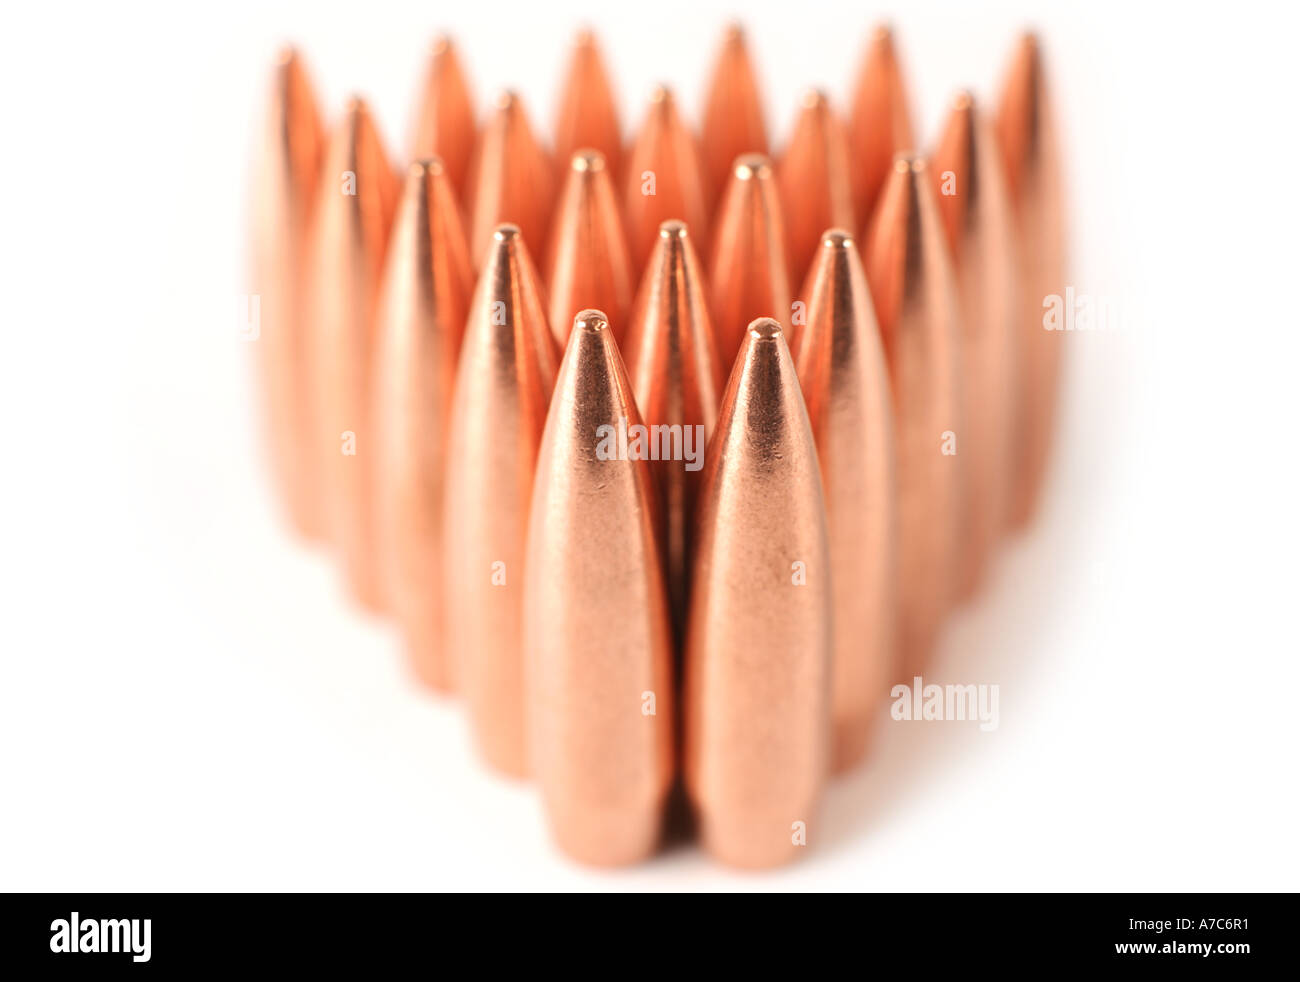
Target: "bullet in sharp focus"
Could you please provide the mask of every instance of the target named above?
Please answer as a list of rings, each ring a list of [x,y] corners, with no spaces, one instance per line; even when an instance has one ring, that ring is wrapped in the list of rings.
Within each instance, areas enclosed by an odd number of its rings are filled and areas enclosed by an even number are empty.
[[[710,271],[711,305],[720,356],[726,365],[734,359],[746,334],[746,325],[755,318],[770,317],[787,323],[791,316],[791,290],[785,253],[785,230],[773,169],[767,157],[749,153],[737,159],[715,223]]]
[[[437,156],[442,161],[445,173],[458,197],[465,193],[469,165],[477,134],[475,113],[469,87],[459,59],[456,47],[449,37],[440,37],[433,43],[429,58],[429,64],[414,121],[411,145],[411,159],[418,160]]]
[[[887,25],[879,25],[872,31],[855,85],[850,110],[850,151],[853,164],[853,193],[854,211],[859,221],[866,222],[870,220],[896,153],[913,151],[914,140],[906,93],[891,31]]]
[[[631,442],[641,421],[608,321],[600,311],[586,310],[575,319],[552,399],[538,460],[528,532],[524,627],[532,762],[554,835],[564,850],[582,861],[603,865],[628,863],[645,857],[659,841],[663,808],[674,770],[674,712],[671,636],[653,480],[646,461],[637,457]]]
[[[1021,37],[1003,87],[996,125],[1005,167],[1015,225],[1023,303],[1018,331],[1020,381],[1015,416],[1018,463],[1013,483],[1010,522],[1023,526],[1032,517],[1046,469],[1056,418],[1064,333],[1044,329],[1045,302],[1049,296],[1065,297],[1065,236],[1059,150],[1047,91],[1040,47],[1034,34]]]
[[[330,142],[320,188],[313,233],[311,283],[309,294],[315,437],[330,534],[355,597],[370,609],[381,610],[384,602],[376,546],[373,483],[379,433],[372,418],[374,345],[376,304],[388,238],[400,189],[366,104],[355,98],[349,105]]]
[[[868,276],[891,378],[896,434],[899,521],[900,643],[905,679],[920,671],[930,655],[943,614],[954,597],[960,544],[961,460],[960,333],[955,284],[947,245],[923,159],[900,154],[885,186],[867,240]]]
[[[605,159],[597,150],[583,149],[573,154],[568,177],[555,219],[545,264],[549,301],[548,317],[560,348],[567,343],[567,332],[577,312],[591,307],[607,312],[616,338],[621,338],[632,299],[632,274],[621,221]]]
[[[841,772],[863,758],[877,710],[886,703],[897,669],[895,640],[897,559],[893,413],[890,385],[871,296],[857,247],[849,233],[834,228],[824,234],[804,292],[807,299],[807,322],[796,338],[796,363],[821,466],[830,548],[833,601],[832,768]]]
[[[466,193],[467,211],[470,216],[470,251],[476,259],[487,254],[497,225],[505,223],[517,224],[526,241],[537,247],[546,241],[551,216],[555,184],[554,166],[550,157],[536,139],[519,95],[506,91],[496,101],[479,137],[470,168],[469,188]]]
[[[751,868],[789,861],[816,835],[815,814],[829,758],[831,661],[831,570],[817,453],[792,360],[778,322],[759,318],[749,326],[724,395],[703,475],[685,661],[684,717],[686,786],[697,811],[704,846],[726,862]]]
[[[376,417],[380,424],[375,499],[379,549],[390,606],[397,613],[414,670],[424,682],[444,692],[453,688],[452,664],[442,642],[442,505],[447,429],[457,359],[473,277],[460,212],[441,162],[436,158],[411,164],[393,231],[379,307],[377,338]]]
[[[1007,518],[1007,488],[1012,468],[1011,451],[1012,397],[1018,376],[1016,364],[1020,304],[1007,190],[994,134],[971,94],[961,93],[952,105],[945,128],[931,161],[930,177],[955,266],[962,325],[961,355],[964,374],[964,431],[961,447],[966,485],[962,519],[968,543],[958,575],[961,595],[972,596]]]
[[[701,126],[701,151],[704,168],[705,191],[711,211],[729,182],[732,168],[737,157],[747,153],[768,154],[769,147],[761,97],[743,29],[737,23],[727,26],[706,90]]]
[[[472,302],[463,338],[448,432],[442,557],[445,637],[449,656],[456,660],[458,689],[464,696],[478,747],[489,764],[508,774],[524,777],[528,765],[525,739],[522,622],[525,544],[534,468],[557,369],[558,353],[546,320],[539,279],[517,226],[498,227]]]
[[[642,281],[625,342],[626,362],[635,397],[647,425],[672,427],[680,454],[653,462],[664,508],[669,588],[675,636],[680,638],[684,629],[695,504],[707,441],[712,436],[723,385],[723,377],[703,289],[701,268],[685,223],[667,220],[660,228],[656,248]],[[694,459],[685,456],[689,447]]]
[[[802,281],[817,253],[823,232],[829,228],[855,228],[847,137],[844,126],[824,93],[813,89],[804,96],[792,135],[781,156],[777,171],[788,244],[787,254],[792,282]]]
[[[641,274],[656,244],[659,227],[664,220],[684,220],[694,239],[703,249],[707,241],[706,205],[697,142],[680,116],[674,96],[665,86],[657,86],[652,94],[645,118],[629,151],[623,201],[623,213],[634,274]]]
[[[572,155],[585,147],[595,149],[603,155],[612,180],[617,181],[621,171],[623,145],[615,98],[597,40],[591,30],[581,30],[575,40],[561,91],[556,117],[554,148],[554,158],[559,172],[557,180],[561,185],[566,178],[565,172]]]
[[[287,513],[297,532],[307,538],[322,538],[325,532],[312,425],[308,361],[310,330],[305,308],[305,281],[309,227],[318,192],[324,133],[315,93],[298,54],[290,49],[282,54],[275,70],[255,188],[253,239],[253,292],[259,298],[258,347],[271,469]]]

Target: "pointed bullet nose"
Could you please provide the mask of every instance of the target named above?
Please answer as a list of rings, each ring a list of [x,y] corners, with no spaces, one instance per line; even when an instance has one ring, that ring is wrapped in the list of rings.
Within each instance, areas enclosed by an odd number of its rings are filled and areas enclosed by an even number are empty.
[[[1012,485],[1009,523],[1021,527],[1033,517],[1045,478],[1056,421],[1065,333],[1044,328],[1044,309],[1053,299],[1066,295],[1066,226],[1062,194],[1060,153],[1046,83],[1043,51],[1034,35],[1023,35],[1014,51],[998,105],[997,133],[1005,167],[1016,235],[1021,293],[1018,333],[1020,372],[1015,413],[1015,445],[1019,448]]]
[[[643,426],[606,316],[598,310],[583,310],[574,321],[552,399],[539,455],[528,530],[524,630],[532,761],[555,838],[568,853],[585,862],[612,866],[645,857],[659,841],[662,807],[673,776],[674,706],[671,640],[652,479],[644,456]]]
[[[815,253],[822,230],[833,226],[854,227],[854,219],[847,136],[844,126],[824,93],[814,89],[803,97],[800,112],[778,168],[780,193],[786,225],[790,274],[796,283],[803,278]]]
[[[887,25],[878,25],[869,38],[855,86],[850,110],[849,137],[851,158],[853,162],[853,209],[859,221],[867,221],[873,213],[895,153],[913,150],[914,139],[906,91],[891,31]]]
[[[1008,482],[1014,469],[1012,428],[1018,370],[1016,315],[1019,299],[1009,204],[1002,164],[992,129],[970,91],[956,95],[934,154],[930,177],[955,267],[958,300],[961,314],[965,436],[961,451],[965,461],[966,490],[962,522],[966,540],[961,568],[957,572],[962,597],[974,594],[1008,513]]]
[[[546,320],[539,281],[519,228],[504,224],[496,229],[467,317],[448,429],[442,547],[445,641],[448,653],[455,660],[457,685],[464,696],[477,747],[491,767],[520,778],[529,771],[524,710],[522,613],[526,534],[534,469],[557,368],[557,354]]]
[[[554,155],[561,172],[573,154],[583,148],[594,148],[604,156],[612,176],[620,172],[622,153],[622,138],[616,103],[604,60],[594,33],[584,28],[575,38],[556,113]]]
[[[383,609],[385,599],[377,554],[374,503],[374,463],[381,436],[373,418],[376,308],[382,272],[400,187],[365,101],[356,97],[350,100],[327,150],[313,229],[310,301],[313,348],[308,360],[312,367],[315,438],[330,533],[355,598],[372,610]]]
[[[761,317],[748,325],[724,396],[702,481],[685,662],[684,721],[686,786],[697,811],[704,846],[728,863],[748,867],[770,866],[796,858],[801,842],[816,841],[818,802],[828,763],[830,718],[831,571],[817,454],[793,363],[779,322]]]
[[[733,162],[739,155],[747,153],[767,153],[769,148],[760,93],[744,31],[738,24],[731,24],[725,31],[707,88],[701,128],[702,152],[706,190],[710,202],[716,202],[728,182]]]
[[[307,307],[309,228],[316,205],[325,137],[315,92],[301,59],[292,48],[281,53],[274,71],[255,177],[251,242],[251,295],[258,297],[257,350],[269,464],[284,510],[298,534],[314,540],[325,536],[325,518],[319,493],[319,461],[310,449],[316,441],[311,412],[311,380],[305,359],[312,339]]]
[[[476,136],[475,112],[469,86],[456,47],[450,38],[442,36],[435,39],[430,49],[429,64],[413,122],[409,153],[415,159],[438,156],[444,163],[454,191],[460,196],[465,191],[468,167]]]
[[[675,636],[680,640],[685,625],[693,520],[704,451],[713,431],[724,380],[702,287],[702,274],[686,223],[672,219],[661,224],[655,248],[641,284],[623,348],[636,401],[648,426],[668,426],[678,452],[670,459],[657,461],[652,465],[664,507],[668,575]]]
[[[606,162],[602,154],[589,148],[574,153],[551,239],[546,261],[550,321],[554,330],[561,333],[570,324],[575,313],[584,308],[598,307],[607,311],[614,320],[616,333],[621,333],[632,298],[631,268],[620,218]],[[558,332],[555,339],[562,347],[568,337]]]
[[[387,604],[396,613],[414,672],[425,683],[444,692],[455,687],[451,660],[444,646],[441,572],[443,484],[448,420],[457,358],[473,277],[460,211],[442,161],[435,158],[411,163],[389,246],[377,318],[377,362],[374,376],[375,436],[373,490],[378,562]]]
[[[933,648],[943,614],[954,597],[961,542],[959,527],[965,430],[962,416],[960,329],[953,271],[924,159],[901,153],[896,159],[868,235],[868,276],[892,383],[898,460],[901,613],[900,638],[905,678],[923,668]]]
[[[799,335],[797,369],[817,446],[823,481],[829,538],[833,605],[832,632],[832,764],[837,772],[848,768],[864,757],[875,715],[886,699],[897,669],[895,640],[897,555],[894,432],[889,380],[871,296],[858,248],[851,234],[839,228],[825,231],[805,289],[807,323]]]
[[[717,221],[710,268],[712,310],[720,355],[725,363],[736,357],[747,323],[755,317],[790,318],[791,300],[785,248],[785,229],[771,161],[761,154],[744,154],[735,160],[731,180],[724,197]]]
[[[629,153],[623,205],[633,271],[638,274],[643,270],[653,248],[656,231],[664,220],[674,219],[684,220],[699,243],[707,242],[705,194],[696,140],[682,119],[671,91],[664,86],[657,86],[652,94],[645,118]]]
[[[506,222],[518,225],[526,239],[535,248],[545,242],[550,223],[555,182],[554,166],[550,157],[537,141],[520,97],[512,91],[504,91],[494,101],[494,108],[481,131],[471,167],[467,200],[471,220],[470,249],[475,257],[484,255],[497,226]]]

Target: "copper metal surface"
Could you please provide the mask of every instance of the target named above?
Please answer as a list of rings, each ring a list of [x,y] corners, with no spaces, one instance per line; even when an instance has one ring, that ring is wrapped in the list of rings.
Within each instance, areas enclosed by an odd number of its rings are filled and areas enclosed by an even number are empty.
[[[378,454],[375,491],[379,552],[389,604],[397,614],[415,673],[426,683],[442,691],[453,688],[452,662],[442,643],[442,515],[448,420],[458,353],[473,277],[459,209],[441,162],[436,158],[410,165],[392,236],[379,308],[375,386]]]
[[[498,97],[482,129],[472,159],[468,189],[466,193],[466,210],[470,217],[470,251],[476,262],[487,254],[497,226],[504,223],[516,224],[532,249],[541,249],[548,233],[556,184],[553,164],[550,156],[536,139],[521,99],[516,93],[507,91]]]
[[[706,200],[711,212],[729,183],[734,162],[740,155],[749,153],[768,154],[769,148],[762,102],[744,31],[737,23],[727,27],[707,85],[701,124],[701,144]]]
[[[961,454],[960,328],[953,270],[925,162],[914,156],[898,155],[867,238],[867,270],[891,380],[895,416],[899,517],[900,646],[905,679],[922,670],[933,647],[942,615],[954,596],[960,552]]]
[[[788,323],[791,317],[791,290],[785,253],[785,231],[773,167],[767,157],[748,153],[737,159],[716,220],[709,276],[712,312],[719,353],[725,366],[733,361],[746,334],[746,325],[755,318],[770,317]]]
[[[792,359],[778,322],[760,318],[750,324],[725,391],[702,482],[685,663],[684,699],[684,771],[687,788],[697,811],[704,846],[726,862],[745,867],[769,866],[796,858],[804,841],[816,841],[816,808],[829,762],[831,678],[831,568],[817,454]]]
[[[631,862],[646,856],[659,840],[663,805],[674,771],[674,713],[671,638],[653,481],[647,462],[630,452],[600,459],[601,428],[641,425],[627,376],[606,317],[590,309],[575,319],[551,402],[538,459],[530,517],[526,563],[524,632],[532,763],[555,838],[566,852],[583,861],[605,865]]]
[[[1019,377],[1016,368],[1019,298],[1008,197],[994,133],[969,92],[957,95],[928,171],[955,266],[962,327],[961,349],[964,385],[963,428],[960,445],[966,494],[963,500],[963,526],[967,544],[958,576],[960,593],[967,598],[974,593],[1005,521],[1011,464],[1011,430],[1014,387]]]
[[[914,150],[914,138],[905,87],[890,28],[880,24],[871,33],[855,85],[849,115],[849,133],[852,170],[854,212],[860,222],[870,221],[896,153]]]
[[[330,142],[323,171],[313,231],[309,297],[310,365],[313,393],[314,447],[319,455],[321,488],[326,500],[328,529],[354,596],[369,609],[382,610],[384,599],[378,564],[373,507],[373,482],[379,435],[372,419],[376,303],[390,229],[400,188],[365,102],[352,99]]]
[[[471,93],[454,43],[448,37],[438,37],[432,45],[429,56],[429,63],[414,119],[410,147],[413,161],[437,156],[442,162],[445,173],[459,199],[465,193],[469,165],[477,134],[476,119]]]
[[[703,290],[701,266],[684,222],[669,220],[660,227],[656,248],[642,281],[624,346],[626,363],[636,401],[646,425],[679,427],[683,459],[668,459],[652,462],[663,506],[669,591],[675,636],[680,639],[684,630],[695,507],[704,453],[714,428],[723,385],[723,375]],[[688,445],[696,452],[695,463],[683,458]]]
[[[629,150],[624,181],[623,212],[634,275],[640,275],[656,245],[659,227],[663,221],[674,219],[685,221],[695,242],[702,248],[708,243],[705,196],[697,142],[680,115],[674,96],[668,88],[658,85],[652,93],[645,118]]]
[[[1003,87],[996,126],[1005,166],[1015,224],[1023,299],[1018,330],[1020,381],[1015,418],[1017,465],[1013,480],[1010,520],[1014,525],[1022,525],[1031,519],[1045,474],[1056,418],[1064,332],[1044,330],[1045,299],[1050,296],[1065,297],[1065,220],[1062,193],[1059,151],[1038,41],[1031,33],[1020,39]]]
[[[527,773],[524,709],[522,609],[526,533],[535,463],[559,360],[546,320],[538,276],[517,226],[498,227],[473,298],[464,332],[448,429],[442,550],[445,641],[481,755],[496,769],[520,777]]]
[[[585,148],[573,154],[565,187],[555,218],[545,263],[549,302],[548,317],[559,347],[567,344],[567,331],[579,311],[593,307],[607,312],[616,339],[623,337],[634,287],[625,238],[611,180],[604,157],[596,150]]]
[[[270,468],[285,511],[296,531],[307,538],[320,538],[325,534],[317,455],[311,452],[315,435],[312,429],[308,356],[310,329],[305,310],[305,270],[310,222],[318,191],[324,132],[314,91],[298,53],[290,49],[281,54],[274,72],[254,193],[252,290],[259,299],[258,351]]]
[[[832,227],[855,228],[847,137],[844,125],[823,92],[813,89],[803,97],[794,128],[777,166],[778,181],[788,244],[787,255],[792,282],[801,283],[818,251],[824,231]]]
[[[848,232],[834,228],[825,233],[804,294],[807,304],[807,324],[798,332],[794,355],[820,462],[829,536],[833,609],[832,768],[841,772],[863,758],[876,712],[886,703],[897,669],[895,641],[897,548],[893,418],[889,378],[868,285],[856,243]]]
[[[564,182],[569,161],[576,152],[585,148],[595,149],[603,155],[612,180],[617,183],[621,174],[623,146],[616,101],[598,42],[592,32],[584,29],[578,32],[571,51],[566,73],[561,87],[555,122],[554,157],[558,173],[557,185]]]

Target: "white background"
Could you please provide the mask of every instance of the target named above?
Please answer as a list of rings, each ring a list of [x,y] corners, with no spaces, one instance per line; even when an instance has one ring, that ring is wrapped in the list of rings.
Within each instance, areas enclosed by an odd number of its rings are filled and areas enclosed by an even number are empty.
[[[1069,337],[1066,403],[1046,507],[1032,533],[1007,550],[981,600],[955,618],[930,680],[999,683],[1001,728],[984,734],[969,723],[883,723],[874,762],[831,788],[804,862],[773,874],[732,874],[691,846],[630,870],[600,874],[572,865],[550,846],[534,790],[493,777],[476,759],[458,706],[420,693],[407,678],[393,630],[351,608],[327,559],[295,544],[277,522],[264,471],[248,342],[237,338],[232,297],[244,292],[247,164],[274,53],[284,39],[299,42],[330,108],[356,89],[372,97],[391,148],[402,145],[429,37],[446,27],[463,47],[479,106],[507,83],[521,88],[535,120],[548,124],[569,36],[585,20],[602,38],[630,128],[655,80],[672,82],[693,116],[726,10],[712,3],[224,4],[18,5],[0,38],[3,126],[0,522],[0,888],[56,890],[395,889],[1299,889],[1296,723],[1300,694],[1296,630],[1296,227],[1295,25],[1285,5],[1234,6],[1202,20],[1171,4],[1056,5],[744,3],[775,134],[783,139],[803,87],[823,83],[843,103],[871,22],[893,19],[923,141],[932,141],[957,85],[991,96],[1020,23],[1036,23],[1047,48],[1068,154],[1076,289],[1122,304],[1124,329]]]

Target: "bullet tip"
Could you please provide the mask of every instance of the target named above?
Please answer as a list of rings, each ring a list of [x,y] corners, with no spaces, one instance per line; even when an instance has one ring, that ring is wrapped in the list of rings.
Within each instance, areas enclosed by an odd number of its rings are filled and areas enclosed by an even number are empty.
[[[854,245],[854,237],[850,232],[839,228],[833,228],[823,232],[822,243],[824,248],[835,250],[843,250]]]
[[[743,25],[738,21],[731,21],[726,24],[723,31],[724,41],[730,43],[743,44],[745,40],[745,33]]]
[[[687,226],[685,222],[677,219],[670,219],[661,223],[659,227],[659,237],[669,240],[675,239],[684,240],[687,236]]]
[[[604,170],[606,164],[604,155],[600,151],[589,148],[583,148],[576,151],[572,158],[571,166],[574,171],[594,173]]]
[[[519,101],[519,97],[517,91],[510,89],[505,89],[499,93],[495,101],[496,107],[501,110],[508,110],[514,108]]]
[[[974,95],[972,90],[968,89],[961,89],[954,97],[952,106],[955,111],[964,112],[971,110],[974,105]]]
[[[433,177],[445,174],[444,164],[440,157],[432,156],[425,158],[417,159],[410,164],[408,171],[410,177],[422,177],[426,175]]]
[[[364,97],[358,94],[354,94],[349,96],[345,104],[345,113],[348,115],[363,115],[368,114],[368,106]]]
[[[825,90],[816,87],[805,90],[801,99],[802,106],[807,109],[817,109],[825,107],[829,104],[829,97]]]
[[[773,341],[782,336],[783,331],[778,321],[768,317],[761,317],[754,320],[748,325],[749,335],[757,341]]]
[[[298,61],[300,56],[297,47],[291,44],[288,44],[281,47],[278,51],[276,57],[276,64],[283,67],[287,67]]]
[[[900,152],[894,156],[894,171],[901,173],[911,172],[918,175],[925,174],[926,167],[924,159],[911,152]]]
[[[673,101],[673,97],[670,87],[665,83],[657,83],[651,91],[650,102],[653,104],[669,103]]]
[[[446,35],[440,34],[435,36],[430,46],[430,51],[433,56],[442,56],[450,52],[454,46],[451,38]]]
[[[888,22],[880,22],[873,27],[871,33],[871,40],[876,43],[883,44],[892,44],[893,38],[893,34],[892,25]]]
[[[608,319],[602,310],[586,309],[578,313],[574,321],[574,331],[584,331],[590,333],[597,333],[608,329]]]
[[[584,25],[577,30],[574,37],[574,47],[580,49],[587,49],[595,47],[596,41],[594,30],[589,26]]]
[[[493,234],[494,241],[505,243],[515,240],[520,234],[520,230],[517,225],[509,223],[504,223],[496,227]]]
[[[742,180],[770,177],[772,172],[771,160],[765,155],[757,153],[745,153],[735,159],[734,170],[735,176]]]

